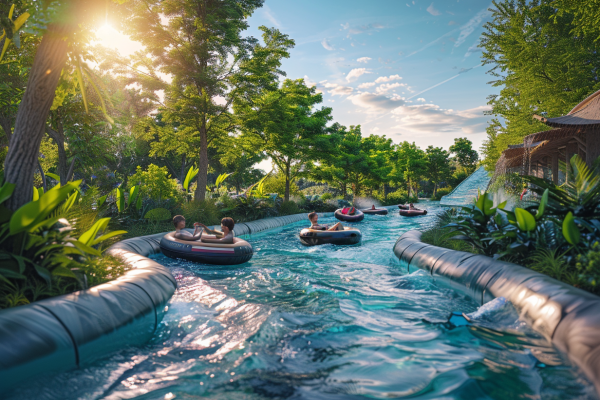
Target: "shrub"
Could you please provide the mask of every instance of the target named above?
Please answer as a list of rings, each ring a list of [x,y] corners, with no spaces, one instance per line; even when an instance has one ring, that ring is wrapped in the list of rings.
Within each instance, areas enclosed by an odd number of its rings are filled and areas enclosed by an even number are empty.
[[[137,168],[136,173],[129,178],[128,183],[128,188],[138,185],[140,186],[141,193],[145,196],[155,200],[160,200],[172,198],[183,201],[185,196],[175,179],[171,179],[167,169],[167,167],[159,167],[153,164],[150,164],[145,172],[139,165]]]
[[[171,214],[170,211],[164,208],[156,208],[147,212],[144,218],[154,222],[163,221],[169,220],[171,218]]]
[[[297,214],[302,212],[300,208],[298,206],[294,201],[286,201],[282,202],[279,208],[279,215],[283,216]]]
[[[277,173],[279,174],[269,176],[264,183],[264,192],[269,193],[276,193],[283,198],[285,194],[285,186],[286,178],[283,173]],[[302,195],[296,183],[292,181],[290,184],[290,196],[295,195]]]
[[[192,222],[201,222],[207,225],[216,225],[220,224],[221,216],[221,212],[214,199],[207,199],[202,201],[194,201],[182,204],[182,213],[186,220]]]
[[[387,195],[387,199],[381,199],[383,203],[383,205],[388,205],[403,204],[407,202],[408,200],[407,191],[404,189],[399,189],[394,192],[388,193]]]
[[[328,192],[324,193],[321,197],[321,198],[323,201],[327,201],[333,199],[333,195],[331,193]]]
[[[442,197],[450,193],[453,189],[449,187],[443,187],[445,188],[441,188],[437,189],[437,191],[435,197],[432,198],[432,200],[437,200],[437,201],[441,200]]]

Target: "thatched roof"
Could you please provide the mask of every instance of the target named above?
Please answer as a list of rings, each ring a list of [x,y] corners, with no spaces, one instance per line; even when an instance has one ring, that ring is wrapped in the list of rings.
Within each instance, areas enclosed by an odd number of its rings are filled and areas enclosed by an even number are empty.
[[[600,125],[600,91],[597,91],[576,106],[566,115],[554,118],[546,118],[536,115],[533,117],[548,125],[554,127],[578,127]]]

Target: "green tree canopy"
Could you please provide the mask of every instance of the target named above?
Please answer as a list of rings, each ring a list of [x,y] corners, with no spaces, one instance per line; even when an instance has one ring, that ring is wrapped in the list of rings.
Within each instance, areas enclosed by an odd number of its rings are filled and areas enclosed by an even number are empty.
[[[426,170],[425,177],[434,184],[433,198],[435,197],[439,183],[449,178],[451,174],[451,170],[449,154],[447,151],[440,147],[434,147],[430,145],[426,150]]]

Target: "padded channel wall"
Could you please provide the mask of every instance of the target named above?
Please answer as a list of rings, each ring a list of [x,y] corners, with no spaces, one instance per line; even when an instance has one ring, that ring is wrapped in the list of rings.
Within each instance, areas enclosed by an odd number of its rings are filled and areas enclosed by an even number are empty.
[[[547,276],[515,264],[494,260],[488,257],[438,247],[421,242],[421,232],[412,230],[405,233],[397,241],[394,247],[394,254],[408,266],[409,273],[417,269],[424,269],[438,279],[457,290],[468,295],[481,305],[497,297],[504,297],[512,302],[523,318],[548,339],[560,350],[567,354],[572,361],[581,368],[596,386],[596,391],[600,394],[600,297],[576,288]]]
[[[83,366],[126,346],[143,344],[151,339],[164,313],[165,305],[176,289],[176,282],[168,269],[145,257],[159,251],[158,242],[162,236],[161,234],[125,240],[116,244],[107,250],[109,254],[119,257],[133,268],[124,275],[107,283],[86,290],[0,311],[0,397],[20,383],[34,379],[38,376]]]

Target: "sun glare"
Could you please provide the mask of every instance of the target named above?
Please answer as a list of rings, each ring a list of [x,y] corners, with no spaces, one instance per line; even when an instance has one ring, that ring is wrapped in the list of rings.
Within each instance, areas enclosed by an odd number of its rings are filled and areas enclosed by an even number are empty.
[[[140,43],[132,41],[129,37],[115,29],[109,22],[107,22],[96,30],[97,43],[109,48],[118,50],[121,55],[126,56],[130,55],[136,51],[140,50],[142,47]]]

